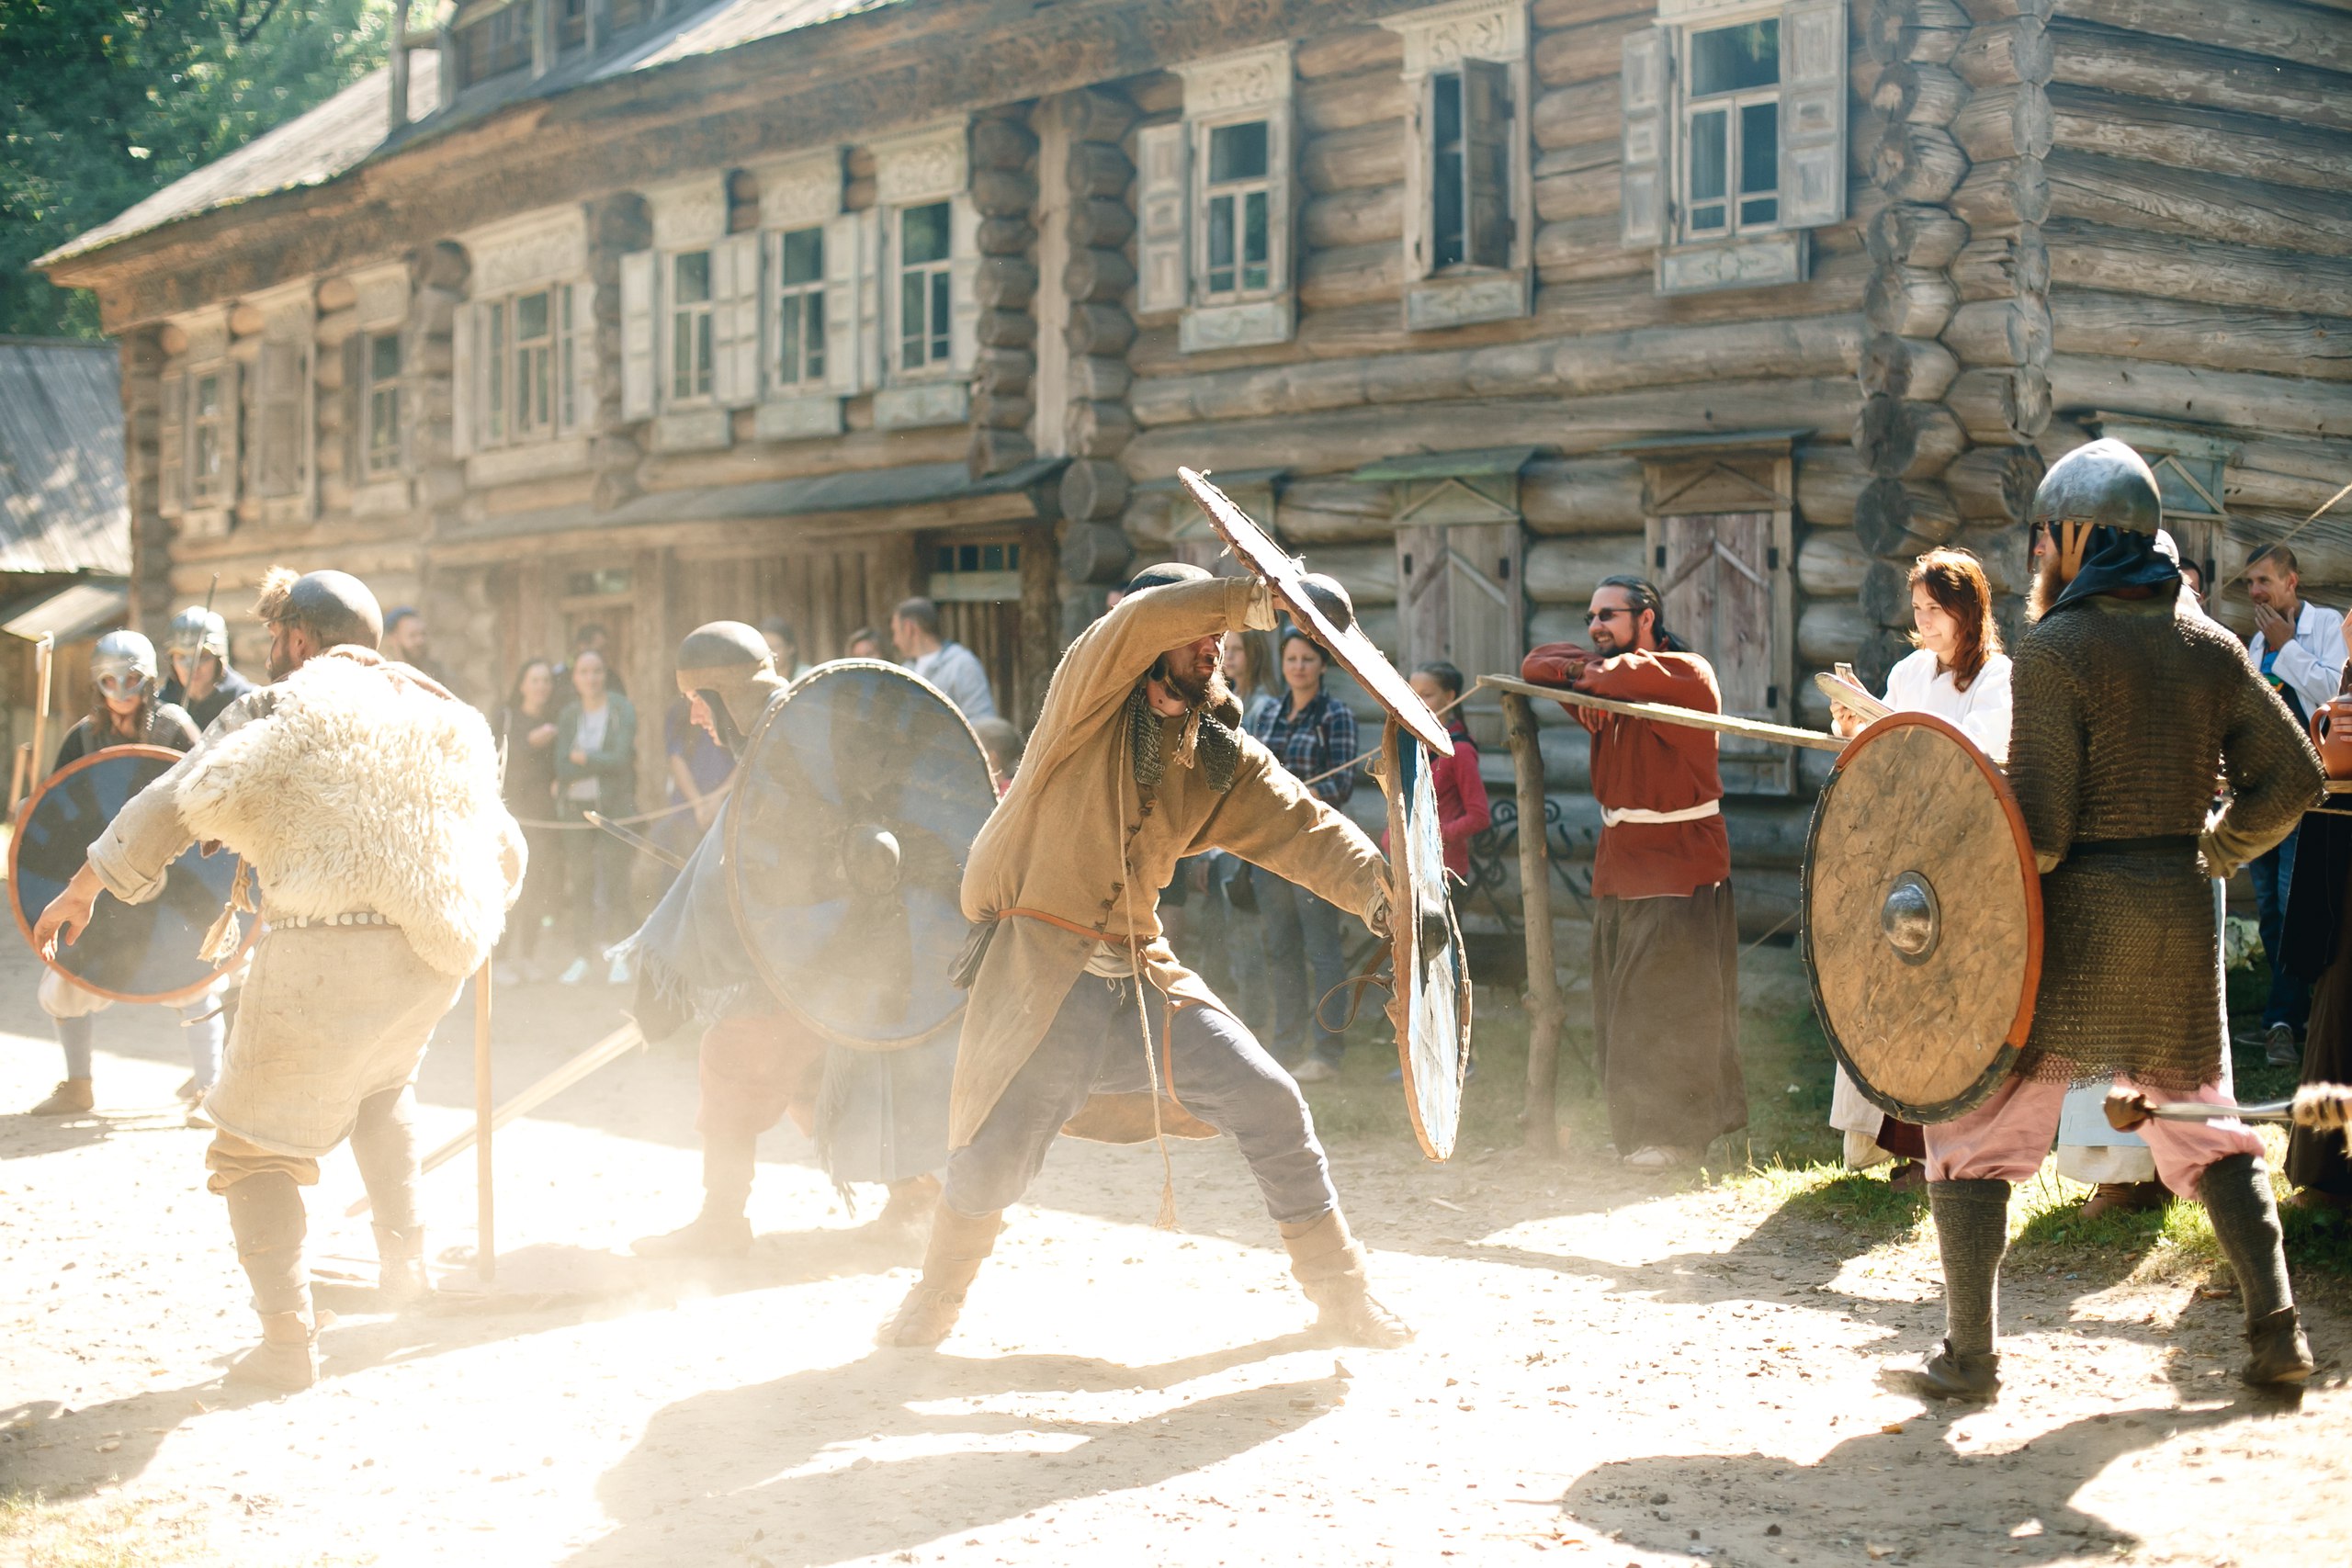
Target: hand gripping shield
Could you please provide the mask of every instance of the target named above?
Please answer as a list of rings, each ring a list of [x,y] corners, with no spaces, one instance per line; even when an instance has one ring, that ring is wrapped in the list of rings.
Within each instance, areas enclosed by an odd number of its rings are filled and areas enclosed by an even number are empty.
[[[201,994],[243,960],[261,931],[258,919],[245,919],[243,942],[222,964],[207,964],[198,952],[230,896],[238,862],[233,854],[205,855],[193,845],[169,866],[162,894],[149,902],[131,906],[101,892],[89,925],[76,941],[41,961],[74,985],[117,1002],[179,1003]],[[8,852],[8,897],[17,928],[29,945],[40,913],[84,865],[90,846],[132,797],[181,760],[180,753],[157,745],[120,745],[77,759],[40,785],[22,809]],[[248,890],[258,906],[258,886]]]
[[[1307,631],[1396,722],[1439,755],[1452,755],[1453,744],[1444,726],[1355,622],[1343,596],[1332,593],[1327,579],[1318,592],[1303,562],[1282,550],[1267,533],[1204,477],[1190,468],[1179,468],[1178,478],[1205,513],[1216,531],[1251,574],[1267,582],[1296,625]]]
[[[1414,1132],[1428,1158],[1449,1159],[1455,1145],[1471,1038],[1472,996],[1462,938],[1446,896],[1444,859],[1439,813],[1427,750],[1392,720],[1384,727],[1382,776],[1387,797],[1391,867],[1394,988],[1388,1010],[1397,1038],[1408,1111]],[[1416,909],[1444,909],[1445,941],[1438,944],[1415,914]]]
[[[936,1039],[958,1019],[966,996],[949,982],[950,965],[967,938],[959,891],[969,850],[996,799],[986,754],[965,718],[933,685],[893,665],[844,660],[819,667],[767,709],[747,744],[727,818],[727,883],[730,905],[754,967],[781,1003],[828,1040],[857,1049],[892,1052]]]
[[[2043,937],[2039,877],[2023,817],[1997,767],[1951,723],[1922,712],[1897,712],[1871,724],[1840,754],[1810,823],[1803,882],[1804,956],[1817,1010],[1833,1051],[1867,1099],[1892,1115],[1921,1124],[1951,1120],[1977,1107],[1998,1088],[2029,1036],[2038,987]]]

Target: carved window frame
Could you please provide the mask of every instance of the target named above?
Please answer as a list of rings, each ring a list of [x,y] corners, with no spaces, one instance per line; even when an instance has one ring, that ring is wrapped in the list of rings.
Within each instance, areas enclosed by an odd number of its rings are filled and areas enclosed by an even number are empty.
[[[1175,67],[1185,85],[1180,156],[1185,309],[1178,330],[1181,352],[1287,343],[1295,332],[1298,186],[1295,164],[1295,77],[1291,45],[1288,41]],[[1265,176],[1227,193],[1244,196],[1251,186],[1263,191],[1267,200],[1268,274],[1264,286],[1208,293],[1209,209],[1216,195],[1208,181],[1214,141],[1217,130],[1260,121],[1266,125],[1267,150]],[[1237,201],[1237,232],[1242,205]]]
[[[748,171],[759,186],[762,268],[759,400],[754,412],[754,435],[762,440],[789,440],[839,434],[844,427],[842,399],[872,389],[878,369],[871,364],[878,296],[873,212],[843,212],[844,180],[840,148],[831,146],[749,166]],[[782,373],[784,320],[787,307],[806,311],[809,299],[818,299],[827,338],[822,373],[786,379]],[[821,235],[821,271],[814,285],[786,285],[785,250],[789,236],[813,230]]]
[[[1532,308],[1533,212],[1531,116],[1532,93],[1527,8],[1522,0],[1453,0],[1448,4],[1383,19],[1380,26],[1399,34],[1405,46],[1402,71],[1408,92],[1404,254],[1406,284],[1402,308],[1407,330],[1430,330],[1526,315]],[[1465,62],[1501,68],[1510,110],[1502,137],[1509,159],[1503,183],[1511,234],[1498,262],[1464,261],[1442,267],[1436,263],[1437,101],[1442,78],[1462,79],[1466,118],[1469,96]]]
[[[872,235],[878,278],[876,321],[878,353],[878,386],[873,405],[876,428],[890,429],[964,423],[970,416],[968,377],[977,361],[978,304],[976,294],[978,214],[970,192],[969,120],[961,116],[902,136],[878,140],[870,145],[876,170],[876,209]],[[902,357],[905,326],[902,289],[910,267],[920,266],[926,276],[944,276],[948,298],[947,354],[910,368]],[[904,256],[903,220],[907,213],[944,203],[948,210],[947,256],[914,264]]]
[[[585,216],[582,209],[569,208],[516,218],[458,237],[470,257],[469,296],[453,325],[453,444],[476,485],[511,482],[585,467],[587,432],[594,423],[597,375]],[[548,417],[545,425],[519,433],[513,419],[517,302],[544,292],[548,298]],[[493,400],[503,423],[495,433],[492,429]]]

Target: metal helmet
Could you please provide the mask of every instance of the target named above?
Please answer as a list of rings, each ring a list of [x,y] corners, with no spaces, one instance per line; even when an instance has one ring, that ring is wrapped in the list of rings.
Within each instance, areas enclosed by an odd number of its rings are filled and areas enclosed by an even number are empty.
[[[167,654],[209,653],[226,662],[228,656],[228,641],[225,619],[220,614],[197,606],[190,606],[175,616],[168,626],[164,646]]]
[[[2156,480],[2148,464],[2128,444],[2105,437],[2069,453],[2050,467],[2035,494],[2030,515],[2034,524],[2068,522],[2109,526],[2131,534],[2154,535],[2162,525],[2162,504]]]
[[[100,637],[92,650],[91,666],[92,678],[103,686],[110,680],[119,684],[128,677],[136,676],[138,691],[142,694],[156,682],[158,672],[157,654],[148,637],[135,631],[119,628]]]
[[[776,672],[765,639],[756,628],[739,621],[716,621],[695,628],[681,643],[677,657],[677,683],[683,695],[707,691],[717,694],[738,733],[748,736],[776,694],[788,683]]]

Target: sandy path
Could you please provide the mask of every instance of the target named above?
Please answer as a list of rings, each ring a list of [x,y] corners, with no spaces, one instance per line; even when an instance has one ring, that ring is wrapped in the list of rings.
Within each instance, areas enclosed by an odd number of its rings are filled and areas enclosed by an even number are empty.
[[[878,1562],[1266,1563],[1504,1562],[2012,1564],[2086,1561],[2257,1564],[2344,1561],[2352,1532],[2346,1314],[2322,1305],[2312,1330],[2330,1374],[2299,1408],[2245,1399],[2233,1382],[2236,1305],[2178,1281],[2114,1281],[2019,1269],[2004,1294],[2010,1393],[1996,1408],[1955,1416],[1881,1386],[1882,1370],[1924,1348],[1939,1325],[1931,1256],[1918,1242],[1873,1248],[1753,1195],[1707,1189],[1668,1196],[1586,1158],[1543,1168],[1507,1152],[1433,1168],[1395,1139],[1346,1144],[1334,1162],[1385,1299],[1422,1331],[1402,1352],[1319,1348],[1241,1164],[1227,1144],[1177,1148],[1182,1231],[1155,1232],[1156,1157],[1065,1142],[981,1279],[961,1330],[937,1356],[875,1351],[869,1337],[912,1277],[842,1237],[851,1222],[788,1130],[768,1138],[752,1215],[764,1238],[750,1262],[680,1277],[615,1256],[628,1237],[681,1223],[697,1201],[691,1062],[677,1054],[632,1056],[499,1140],[504,1280],[560,1294],[392,1319],[374,1311],[366,1222],[340,1218],[357,1180],[339,1156],[313,1200],[312,1253],[335,1311],[322,1385],[286,1400],[242,1400],[215,1380],[254,1330],[218,1201],[201,1191],[202,1137],[163,1111],[184,1070],[170,1017],[152,1010],[103,1021],[97,1122],[0,1120],[0,1487],[68,1500],[0,1532],[0,1561],[626,1564]],[[500,1080],[516,1087],[608,1026],[610,997],[544,988],[508,998]],[[1,964],[0,1106],[29,1104],[57,1068],[15,951]],[[470,1163],[428,1179],[434,1252],[461,1259],[473,1242]],[[466,1121],[470,1069],[454,1045],[430,1060],[424,1083],[428,1143]],[[115,1542],[120,1559],[65,1557],[58,1541]]]

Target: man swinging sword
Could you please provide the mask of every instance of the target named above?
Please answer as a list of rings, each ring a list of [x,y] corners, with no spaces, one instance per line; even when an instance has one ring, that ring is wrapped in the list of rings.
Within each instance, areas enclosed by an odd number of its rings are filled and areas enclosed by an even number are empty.
[[[1364,1255],[1344,1221],[1306,1103],[1295,1083],[1162,939],[1156,904],[1179,859],[1220,848],[1264,867],[1385,930],[1388,897],[1382,857],[1360,829],[1314,797],[1247,734],[1220,668],[1220,638],[1229,630],[1273,626],[1273,600],[1264,583],[1185,570],[1181,580],[1128,596],[1071,644],[1055,674],[1018,776],[975,843],[963,883],[964,914],[986,928],[955,1077],[947,1167],[921,1280],[877,1337],[884,1345],[929,1348],[947,1337],[1010,1205],[1029,1187],[1058,1132],[1132,1143],[1165,1130],[1190,1136],[1232,1134],[1259,1184],[1324,1333],[1348,1344],[1398,1346],[1410,1332],[1368,1293]]]

